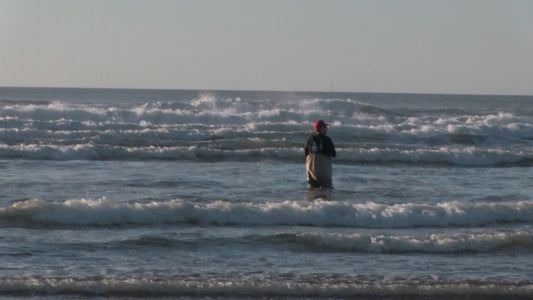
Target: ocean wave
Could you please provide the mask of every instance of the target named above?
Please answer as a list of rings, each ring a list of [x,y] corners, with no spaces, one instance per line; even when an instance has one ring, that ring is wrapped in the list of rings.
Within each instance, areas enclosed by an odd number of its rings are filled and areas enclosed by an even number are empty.
[[[531,163],[533,159],[531,149],[533,125],[530,117],[516,112],[494,111],[475,113],[469,110],[419,109],[390,109],[352,99],[335,99],[305,98],[280,101],[225,98],[207,93],[192,99],[165,102],[129,103],[70,103],[58,101],[8,101],[0,102],[0,159],[103,160],[155,159],[170,160],[203,160],[212,161],[235,160],[301,160],[301,149],[316,119],[329,119],[332,123],[329,134],[339,149],[337,163],[382,163],[397,162],[427,164],[447,164],[463,166],[489,166]]]
[[[22,106],[37,105],[41,105],[45,106],[50,104],[50,101],[44,100],[21,100],[23,99],[16,100],[4,99],[0,99],[0,104],[11,106],[16,105],[20,107]]]
[[[303,161],[303,151],[301,145],[283,140],[257,140],[253,138],[204,142],[199,142],[195,145],[150,145],[144,146],[110,145],[118,141],[101,144],[91,143],[79,143],[59,145],[43,144],[23,144],[9,145],[0,143],[0,159],[54,160],[160,160],[183,161],[207,161],[211,162],[228,161],[261,161],[270,160],[275,161],[298,162]],[[412,149],[383,147],[361,147],[345,148],[337,147],[337,156],[334,160],[334,164],[382,164],[399,163],[425,165],[437,165],[442,164],[467,167],[486,166],[514,166],[529,165],[533,164],[533,152],[527,149],[519,150],[513,150],[497,148],[461,147],[442,147],[435,149]],[[121,142],[134,144],[139,143],[134,136],[127,141]],[[126,132],[121,138],[129,139]]]
[[[6,207],[0,207],[0,224],[17,226],[88,226],[143,225],[147,226],[172,223],[179,224],[276,226],[280,225],[315,226],[336,226],[372,228],[448,227],[453,226],[474,227],[502,223],[533,223],[533,201],[477,203],[447,202],[432,204],[406,203],[400,204],[382,204],[371,202],[285,201],[272,203],[235,203],[224,201],[218,201],[206,203],[197,203],[181,200],[173,200],[161,202],[139,203],[119,203],[104,199],[95,200],[87,199],[78,199],[61,202],[53,202],[37,199],[32,199],[13,203]]]
[[[279,233],[276,238],[286,243],[295,244],[311,251],[336,251],[378,253],[432,253],[451,254],[465,252],[476,252],[487,253],[499,251],[523,249],[530,250],[533,245],[533,233],[525,231],[499,231],[497,232],[472,233],[438,234],[423,237],[402,235],[365,234],[355,233],[351,234],[305,233],[295,233],[289,232]]]
[[[111,247],[163,247],[167,248],[178,247],[182,249],[188,247],[195,249],[210,248],[216,245],[239,245],[246,243],[251,246],[263,248],[273,246],[278,247],[289,246],[291,251],[329,252],[373,253],[392,254],[402,254],[415,253],[438,254],[479,253],[498,253],[522,251],[530,252],[533,246],[533,233],[529,231],[515,230],[489,230],[480,232],[442,233],[426,235],[417,235],[370,233],[359,233],[297,232],[283,231],[275,234],[259,235],[247,235],[231,237],[219,236],[202,237],[197,239],[151,235],[130,238],[125,240],[109,242]]]
[[[121,129],[122,125],[141,129],[147,124],[159,128],[178,125],[186,128],[195,124],[202,124],[214,128],[231,126],[233,130],[246,132],[247,128],[256,124],[297,124],[300,130],[310,131],[315,118],[328,118],[328,106],[333,104],[342,108],[334,116],[330,116],[336,137],[344,141],[352,138],[361,139],[379,136],[395,141],[414,138],[440,140],[444,142],[475,144],[482,142],[519,141],[523,138],[530,138],[533,125],[528,117],[520,116],[507,112],[494,112],[482,115],[475,115],[465,111],[463,115],[458,116],[445,114],[437,115],[432,111],[414,111],[401,114],[392,112],[379,107],[354,100],[316,99],[305,99],[280,103],[276,102],[252,103],[237,99],[220,99],[208,96],[206,100],[202,97],[180,105],[165,104],[158,102],[133,105],[73,104],[54,101],[44,105],[27,104],[19,105],[4,105],[0,114],[0,122],[16,120],[22,124],[26,124],[28,129],[54,128],[58,126],[68,130],[69,126],[89,125],[85,129],[99,125],[108,129]]]
[[[331,274],[302,275],[280,274],[276,276],[265,274],[254,276],[224,274],[219,276],[214,274],[207,276],[183,276],[171,278],[120,278],[96,276],[92,277],[52,277],[48,276],[38,277],[0,277],[0,296],[68,296],[91,297],[182,297],[203,298],[207,297],[226,298],[278,298],[282,297],[341,298],[346,297],[359,299],[396,297],[414,299],[464,299],[485,299],[493,297],[528,299],[533,296],[533,283],[529,281],[513,281],[502,279],[489,280],[461,279],[449,280],[434,278],[387,278],[368,276],[351,276]]]
[[[402,163],[428,165],[439,164],[444,164],[467,167],[470,166],[500,166],[525,165],[533,162],[533,153],[526,150],[512,150],[497,148],[489,148],[467,147],[446,146],[435,149],[406,149],[380,148],[374,147],[370,148],[346,150],[340,149],[338,152],[340,156],[345,156],[339,162],[368,163]]]

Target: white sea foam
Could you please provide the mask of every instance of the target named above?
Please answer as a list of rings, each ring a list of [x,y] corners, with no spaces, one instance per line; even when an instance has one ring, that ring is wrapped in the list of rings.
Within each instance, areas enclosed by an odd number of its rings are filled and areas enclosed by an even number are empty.
[[[0,221],[5,223],[22,224],[77,226],[89,226],[96,225],[103,226],[127,224],[152,225],[168,223],[183,223],[225,225],[264,225],[268,226],[285,225],[326,226],[340,226],[374,228],[406,228],[427,226],[431,227],[468,226],[483,226],[499,223],[533,223],[533,201],[479,203],[473,204],[458,202],[449,202],[433,204],[424,204],[410,203],[389,205],[370,202],[361,203],[343,202],[307,202],[289,201],[270,203],[234,203],[223,201],[204,203],[194,203],[182,200],[145,203],[119,203],[104,199],[95,200],[87,199],[79,199],[62,202],[52,202],[36,199],[13,203],[9,206],[0,208]]]

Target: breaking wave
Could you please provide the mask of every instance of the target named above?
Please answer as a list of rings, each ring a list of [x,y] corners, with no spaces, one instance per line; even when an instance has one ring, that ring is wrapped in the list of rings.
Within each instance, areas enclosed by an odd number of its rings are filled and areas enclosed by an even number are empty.
[[[390,235],[377,234],[373,235],[356,233],[351,234],[303,233],[293,233],[289,232],[281,233],[276,237],[285,242],[298,245],[312,251],[335,251],[377,253],[434,253],[451,254],[465,252],[488,252],[523,249],[528,251],[533,245],[533,233],[525,231],[499,231],[497,232],[471,233],[443,234],[432,234],[428,236]]]
[[[505,111],[475,111],[467,109],[411,108],[394,110],[352,99],[302,98],[253,100],[236,97],[223,97],[214,93],[203,93],[197,97],[172,101],[155,101],[143,103],[71,103],[63,101],[22,101],[6,100],[0,101],[0,159],[75,160],[198,160],[203,161],[246,160],[250,161],[267,160],[300,161],[302,156],[302,144],[316,119],[332,119],[331,135],[338,149],[337,163],[391,163],[446,164],[464,166],[482,166],[532,164],[533,124],[529,115]]]
[[[343,252],[397,254],[413,253],[440,254],[475,253],[503,253],[507,251],[531,251],[533,244],[533,232],[518,230],[486,230],[482,232],[436,233],[425,235],[366,233],[294,232],[281,231],[275,234],[261,235],[248,235],[233,237],[204,237],[200,240],[173,238],[155,235],[142,236],[117,242],[113,241],[110,246],[117,247],[165,247],[169,248],[176,247],[182,248],[189,247],[196,249],[203,247],[208,248],[217,245],[238,245],[244,243],[252,244],[256,247],[272,246],[277,247],[288,246],[293,252],[300,251],[323,252]]]
[[[95,200],[87,199],[69,200],[62,202],[53,202],[37,199],[33,199],[14,203],[9,206],[0,208],[0,222],[6,225],[39,226],[78,226],[149,225],[166,224],[239,225],[274,226],[281,225],[318,226],[336,226],[370,228],[451,227],[455,226],[474,227],[505,223],[533,223],[533,201],[477,203],[448,202],[432,204],[406,203],[402,204],[382,204],[371,202],[360,203],[320,201],[313,202],[301,201],[288,201],[272,203],[234,203],[223,201],[204,203],[195,203],[182,200],[142,203],[119,203],[104,199]]]

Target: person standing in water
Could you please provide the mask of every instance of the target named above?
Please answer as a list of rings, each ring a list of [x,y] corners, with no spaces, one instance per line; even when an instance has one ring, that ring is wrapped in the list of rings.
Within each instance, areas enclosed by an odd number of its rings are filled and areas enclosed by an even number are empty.
[[[305,146],[304,149],[306,160],[307,180],[311,188],[332,188],[332,158],[337,156],[334,145],[330,137],[326,136],[329,124],[328,124],[322,120],[317,120],[314,125],[314,128],[316,132],[309,137]]]

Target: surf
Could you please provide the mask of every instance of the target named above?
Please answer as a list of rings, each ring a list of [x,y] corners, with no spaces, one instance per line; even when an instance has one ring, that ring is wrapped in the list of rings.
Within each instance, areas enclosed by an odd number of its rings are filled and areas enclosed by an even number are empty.
[[[220,92],[182,92],[177,99],[146,99],[143,103],[134,92],[114,95],[116,99],[106,102],[100,99],[84,102],[74,99],[0,100],[0,159],[56,160],[158,160],[193,161],[256,161],[271,160],[287,162],[301,162],[301,145],[310,131],[313,121],[324,117],[326,111],[336,108],[330,117],[334,119],[334,142],[339,153],[336,164],[393,164],[446,165],[466,167],[490,166],[528,166],[533,164],[531,145],[533,124],[527,112],[498,107],[496,111],[473,110],[469,108],[444,108],[424,102],[425,107],[370,102],[364,95],[354,94],[331,94],[329,98],[322,94],[244,93],[231,94]],[[414,100],[424,96],[398,95],[401,99],[421,104]],[[127,102],[128,96],[137,101]]]
[[[0,207],[0,222],[6,226],[42,226],[46,227],[61,226],[108,226],[131,225],[153,226],[163,224],[184,224],[222,226],[300,226],[323,227],[382,228],[455,227],[474,227],[487,226],[492,224],[533,223],[533,201],[521,201],[481,203],[445,202],[430,204],[413,203],[385,204],[371,202],[297,201],[265,202],[267,203],[218,201],[210,202],[192,202],[178,199],[158,202],[115,202],[104,198],[99,199],[77,199],[55,202],[38,199],[19,201],[5,207]]]

